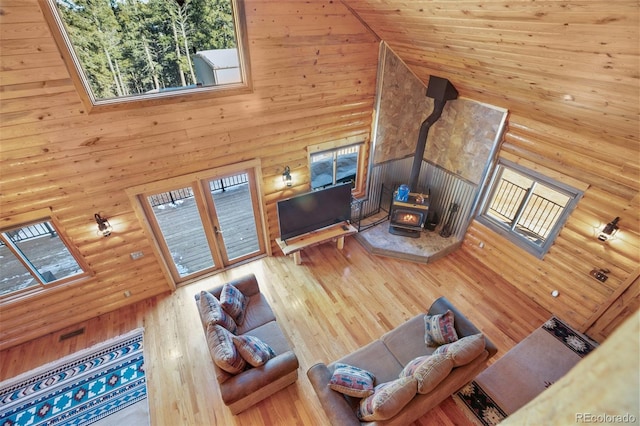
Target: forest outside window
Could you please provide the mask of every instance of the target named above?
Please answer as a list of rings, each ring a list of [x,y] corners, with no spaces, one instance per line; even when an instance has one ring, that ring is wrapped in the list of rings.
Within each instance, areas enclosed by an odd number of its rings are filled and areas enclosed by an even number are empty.
[[[582,191],[505,160],[501,160],[495,171],[489,192],[478,220],[529,252],[541,258],[548,251],[569,215],[582,195]]]
[[[0,297],[10,296],[19,293],[41,290],[51,286],[72,281],[89,275],[87,267],[69,244],[60,234],[58,227],[52,218],[45,218],[8,228],[0,230],[0,257],[2,264],[0,275]]]
[[[83,88],[93,106],[177,96],[204,92],[228,95],[246,91],[249,87],[248,57],[245,51],[243,0],[44,0],[48,7],[44,8],[57,40],[69,65],[75,69],[77,81]]]

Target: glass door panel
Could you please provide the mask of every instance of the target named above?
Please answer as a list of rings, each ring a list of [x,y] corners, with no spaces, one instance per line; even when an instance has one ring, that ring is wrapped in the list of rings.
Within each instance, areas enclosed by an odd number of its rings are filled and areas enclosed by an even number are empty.
[[[216,233],[223,243],[221,248],[227,264],[240,260],[261,251],[261,246],[257,226],[256,206],[254,199],[249,173],[242,173],[208,181],[208,187],[215,211]]]
[[[214,268],[215,264],[196,201],[192,186],[147,196],[147,200],[160,230],[165,244],[165,257],[170,257],[173,261],[174,273],[181,279],[204,270]]]

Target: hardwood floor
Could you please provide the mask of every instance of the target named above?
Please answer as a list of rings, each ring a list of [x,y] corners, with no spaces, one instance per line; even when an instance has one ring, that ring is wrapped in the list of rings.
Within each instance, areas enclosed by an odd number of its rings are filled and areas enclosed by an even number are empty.
[[[426,311],[435,298],[444,295],[471,319],[500,349],[493,362],[552,315],[521,294],[512,286],[474,261],[463,249],[427,265],[369,255],[355,239],[347,237],[343,251],[338,251],[332,243],[306,249],[302,254],[303,264],[297,267],[289,257],[265,257],[177,289],[175,293],[153,298],[1,352],[0,381],[137,327],[145,327],[145,355],[152,425],[322,425],[329,424],[306,377],[306,370],[316,362],[330,362],[367,343],[416,314]],[[291,386],[237,416],[233,416],[221,402],[209,354],[193,297],[195,293],[251,272],[255,273],[262,289],[272,306],[300,361],[299,380]],[[415,423],[421,426],[471,424],[450,398]],[[62,341],[58,336],[80,327],[86,328],[84,334]]]

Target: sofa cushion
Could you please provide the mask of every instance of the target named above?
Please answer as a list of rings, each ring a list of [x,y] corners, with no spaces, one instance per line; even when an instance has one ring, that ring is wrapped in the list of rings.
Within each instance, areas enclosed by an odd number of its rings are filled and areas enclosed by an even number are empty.
[[[232,333],[235,333],[237,329],[236,323],[232,317],[225,312],[217,298],[212,294],[206,291],[201,291],[198,301],[198,307],[203,327],[205,331],[209,323],[220,325]]]
[[[246,366],[246,362],[237,350],[232,340],[232,335],[229,331],[217,324],[210,323],[207,328],[207,341],[214,363],[221,369],[231,374],[237,374],[243,371]]]
[[[242,336],[232,336],[233,343],[243,359],[249,364],[254,367],[259,367],[275,356],[275,353],[271,347],[260,339],[254,336],[248,335],[244,335]]]
[[[444,355],[432,355],[419,357],[408,363],[398,377],[414,377],[417,381],[417,392],[421,394],[425,394],[430,392],[449,375],[453,367],[453,361]]]
[[[383,383],[376,386],[373,394],[360,402],[357,413],[358,418],[363,421],[376,421],[389,419],[397,414],[416,395],[417,388],[416,379],[412,377],[403,377],[390,382]]]
[[[484,351],[485,347],[485,339],[483,333],[470,336],[464,337],[455,342],[438,347],[434,352],[434,354],[441,354],[451,359],[455,368],[469,363]]]
[[[238,325],[237,335],[244,334],[269,322],[277,320],[268,301],[262,293],[259,293],[247,298],[248,300],[243,323]]]
[[[327,365],[332,372],[335,367],[335,364],[340,363],[356,366],[372,373],[375,378],[374,384],[388,382],[396,379],[403,367],[393,355],[380,340],[375,340],[369,344],[347,355],[333,363]]]
[[[353,366],[347,364],[337,363],[334,371],[329,382],[329,387],[334,390],[343,394],[358,398],[366,397],[372,394],[374,389],[374,378],[373,374],[363,369]]]
[[[424,314],[419,314],[398,326],[394,329],[384,334],[380,339],[401,365],[400,371],[410,361],[419,356],[428,355],[432,353],[435,349],[425,345],[424,338],[425,329],[424,318]]]
[[[276,321],[271,321],[252,330],[248,331],[245,335],[250,335],[256,337],[270,346],[277,356],[291,350],[291,346],[286,336]]]
[[[220,303],[222,307],[228,314],[232,316],[236,323],[242,325],[245,315],[245,311],[249,300],[243,295],[241,291],[231,284],[227,283],[223,287],[220,298]]]
[[[425,342],[427,346],[432,347],[454,342],[459,340],[454,327],[454,315],[451,310],[447,310],[447,312],[443,314],[431,315],[424,315],[425,331]]]

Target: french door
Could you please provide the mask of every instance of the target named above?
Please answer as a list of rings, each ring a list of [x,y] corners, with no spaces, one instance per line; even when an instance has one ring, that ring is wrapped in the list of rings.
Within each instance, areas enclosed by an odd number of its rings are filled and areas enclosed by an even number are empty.
[[[193,175],[156,184],[138,196],[148,222],[174,281],[177,284],[261,254],[265,252],[265,246],[255,173],[252,168],[218,173],[212,171],[210,175]]]

